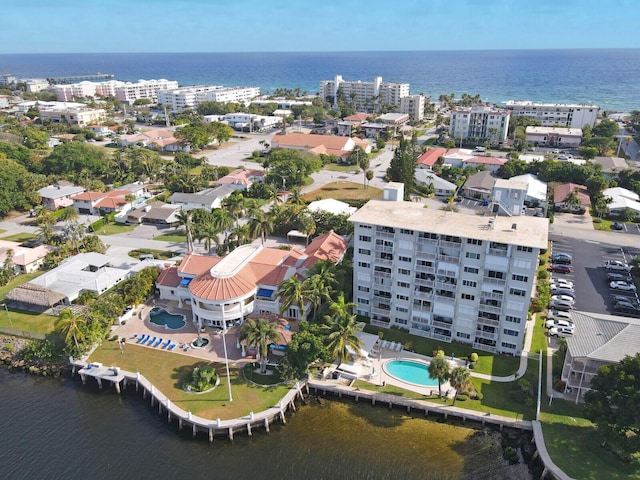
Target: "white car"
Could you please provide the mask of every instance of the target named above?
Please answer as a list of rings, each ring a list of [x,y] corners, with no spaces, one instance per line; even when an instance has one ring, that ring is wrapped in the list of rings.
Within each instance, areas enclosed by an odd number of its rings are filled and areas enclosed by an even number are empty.
[[[631,270],[628,264],[625,263],[621,261],[615,260],[609,260],[605,262],[604,267],[607,269],[612,270],[629,272]]]
[[[634,284],[625,282],[626,281],[612,281],[609,285],[611,289],[614,289],[626,291],[636,291],[636,287]]]
[[[564,289],[573,291],[574,290],[574,286],[573,282],[566,281],[554,280],[549,285],[550,289],[553,290]]]
[[[548,332],[549,336],[555,336],[562,337],[573,336],[575,330],[564,327],[552,327],[554,328],[550,328]]]
[[[565,320],[548,320],[544,323],[546,328],[562,327],[566,328],[573,329],[575,328],[573,322],[572,322]]]
[[[562,320],[573,323],[572,321],[572,317],[570,312],[557,310],[550,310],[548,315],[547,320]]]

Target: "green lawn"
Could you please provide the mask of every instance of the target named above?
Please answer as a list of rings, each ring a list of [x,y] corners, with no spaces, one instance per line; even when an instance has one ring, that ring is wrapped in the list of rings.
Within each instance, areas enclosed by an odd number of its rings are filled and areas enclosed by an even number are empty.
[[[109,223],[101,228],[100,227],[96,233],[99,235],[113,235],[126,233],[132,231],[136,228],[136,225],[125,225],[114,223]]]
[[[536,316],[531,347],[531,352],[539,353],[541,349],[545,355],[546,354],[547,348],[547,342],[548,338],[546,334],[547,329],[544,327],[544,323],[546,320],[546,316],[542,313],[538,313]]]
[[[105,341],[90,357],[90,361],[97,361],[109,366],[118,366],[129,371],[139,371],[173,402],[182,408],[200,416],[211,419],[229,419],[247,415],[251,411],[258,412],[274,406],[285,395],[290,387],[284,386],[275,386],[259,387],[245,380],[240,368],[230,368],[233,402],[229,402],[228,387],[224,364],[213,364],[221,380],[219,386],[210,393],[196,395],[187,393],[181,387],[192,371],[193,367],[208,364],[208,362],[175,353],[152,349],[132,344],[125,344],[122,353],[116,343]]]
[[[2,236],[2,240],[8,241],[19,242],[25,242],[37,238],[37,235],[31,233],[23,232],[3,237]]]
[[[9,309],[8,315],[4,308],[0,308],[0,326],[44,334],[51,333],[54,328],[54,323],[57,318],[58,317],[44,314],[39,314],[17,310]]]
[[[11,281],[6,285],[0,287],[0,303],[3,303],[8,292],[14,288],[35,278],[43,274],[45,271],[37,271],[37,272],[26,274],[22,274],[17,276]]]
[[[384,340],[400,342],[406,347],[408,343],[412,344],[414,352],[428,356],[432,356],[433,352],[438,349],[444,350],[447,357],[453,353],[455,357],[466,359],[470,353],[475,351],[478,354],[479,358],[475,371],[479,373],[488,374],[496,376],[507,376],[512,374],[517,371],[519,364],[519,358],[500,355],[494,355],[488,352],[476,351],[470,345],[456,344],[452,344],[428,338],[412,335],[404,331],[392,329],[388,330],[366,324],[365,331],[369,333],[376,334],[382,330]]]
[[[160,235],[154,237],[154,240],[161,241],[179,243],[184,243],[187,241],[186,234],[181,231],[174,232]]]
[[[605,219],[599,219],[598,217],[598,222],[594,221],[593,224],[595,230],[607,231],[611,231],[611,225],[612,221]],[[594,219],[596,218],[595,216]]]
[[[360,169],[357,165],[348,165],[333,163],[328,163],[322,168],[325,170],[329,171],[344,172],[348,172]]]

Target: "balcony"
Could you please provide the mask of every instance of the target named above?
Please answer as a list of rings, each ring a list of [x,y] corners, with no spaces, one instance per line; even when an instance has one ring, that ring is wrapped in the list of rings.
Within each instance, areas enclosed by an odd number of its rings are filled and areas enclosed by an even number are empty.
[[[390,279],[391,277],[391,273],[389,272],[390,273],[379,271],[374,271],[375,278],[376,277],[386,278]]]
[[[412,306],[413,311],[426,312],[431,312],[431,305],[415,304],[415,302]]]
[[[475,335],[477,339],[478,337],[490,340],[494,340],[494,342],[497,338],[497,332],[492,333],[483,331],[476,331]]]
[[[416,258],[427,260],[435,260],[437,259],[437,255],[435,253],[424,251],[417,251],[415,254]]]
[[[478,307],[480,311],[483,311],[488,313],[499,314],[502,312],[502,308],[490,305],[485,305],[487,304],[480,303]]]
[[[389,328],[390,324],[390,320],[372,319],[370,321],[371,325],[372,325],[384,328]]]
[[[435,282],[435,284],[436,288],[452,292],[456,292],[457,290],[457,285],[452,283],[441,282],[437,281],[439,282]]]
[[[441,261],[449,263],[454,263],[458,264],[460,261],[459,257],[455,257],[448,255],[443,254],[439,254],[437,257],[438,260]]]
[[[488,250],[488,254],[491,255],[496,256],[507,257],[508,255],[508,250],[504,249],[489,248]]]
[[[506,280],[493,277],[483,276],[483,283],[498,285],[502,286],[506,285]]]
[[[462,244],[461,243],[448,241],[441,240],[439,244],[442,247],[449,248],[460,249]]]
[[[376,257],[374,261],[375,261],[376,264],[381,265],[392,266],[393,264],[393,260],[389,259],[385,259]]]
[[[418,299],[424,300],[428,300],[428,301],[432,300],[434,296],[433,292],[414,291],[413,296],[413,298]]]
[[[423,325],[430,325],[430,321],[429,319],[414,315],[411,320],[413,323]]]
[[[473,345],[474,348],[480,350],[489,352],[494,353],[497,351],[496,347],[488,345],[486,345],[482,343],[474,342]]]
[[[431,338],[448,342],[451,342],[451,337],[449,336],[438,334],[435,333],[431,335]]]
[[[433,320],[432,324],[434,327],[438,327],[443,328],[449,330],[452,328],[452,323],[449,323],[438,320]]]
[[[376,244],[374,247],[374,250],[378,252],[387,253],[393,253],[394,249],[394,247],[393,246],[389,246],[381,245]]]
[[[421,245],[437,245],[438,243],[438,239],[422,237],[418,237],[418,245],[419,249]]]
[[[372,313],[385,316],[390,314],[390,309],[378,308],[380,307],[375,307],[371,309]]]
[[[500,320],[495,320],[487,318],[482,317],[478,317],[477,320],[477,324],[480,325],[485,325],[489,326],[498,327],[500,326]]]
[[[395,235],[396,234],[388,232],[380,231],[376,231],[375,234],[376,238],[394,239]]]
[[[416,265],[415,270],[417,272],[421,272],[433,274],[435,273],[435,267],[431,266]]]
[[[453,297],[449,297],[438,294],[436,294],[435,297],[436,301],[437,301],[448,304],[455,304],[455,298]]]
[[[419,278],[415,278],[417,279],[414,279],[414,283],[418,285],[425,286],[433,287],[436,281],[432,280]]]
[[[502,301],[504,297],[504,293],[492,292],[488,292],[482,291],[481,294],[481,299]]]
[[[426,337],[431,337],[430,331],[428,331],[424,330],[413,324],[412,323],[409,333],[417,336]]]

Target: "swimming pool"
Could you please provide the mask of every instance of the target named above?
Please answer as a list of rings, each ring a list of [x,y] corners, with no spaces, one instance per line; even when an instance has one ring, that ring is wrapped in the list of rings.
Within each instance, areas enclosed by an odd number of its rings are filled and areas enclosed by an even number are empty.
[[[409,360],[392,360],[385,363],[383,367],[387,374],[395,378],[404,382],[423,387],[433,387],[438,386],[438,380],[429,378],[428,369],[428,363]]]
[[[175,330],[179,329],[185,326],[186,322],[184,315],[176,314],[171,314],[166,309],[155,307],[151,309],[149,314],[150,318],[150,322],[170,329]]]

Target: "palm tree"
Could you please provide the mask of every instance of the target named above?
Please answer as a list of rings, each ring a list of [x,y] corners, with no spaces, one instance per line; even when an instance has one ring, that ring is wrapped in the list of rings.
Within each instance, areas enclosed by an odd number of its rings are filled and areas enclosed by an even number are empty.
[[[242,245],[246,244],[249,240],[251,235],[248,225],[240,225],[235,228],[232,232],[232,237],[234,238],[237,245]]]
[[[310,270],[310,275],[319,275],[322,279],[324,283],[330,287],[331,293],[339,286],[334,272],[335,266],[332,262],[328,261],[318,261]]]
[[[325,342],[327,347],[334,357],[338,359],[339,364],[349,358],[350,351],[358,353],[363,342],[356,334],[358,330],[358,325],[355,314],[343,316],[325,316],[325,324],[321,326],[321,331],[326,334]]]
[[[176,216],[178,226],[183,226],[184,228],[187,240],[187,248],[189,251],[193,251],[193,245],[192,228],[193,230],[192,213],[186,210],[181,210]]]
[[[466,368],[460,366],[453,369],[450,375],[449,380],[451,385],[456,391],[453,402],[454,406],[459,392],[467,389],[471,383],[471,379],[470,374]]]
[[[363,183],[363,188],[366,188],[367,173],[368,173],[370,165],[370,161],[367,154],[359,147],[355,147],[360,149],[358,156],[358,166],[362,171],[364,176]]]
[[[65,309],[60,312],[57,320],[55,322],[54,327],[55,331],[63,337],[67,345],[70,343],[71,339],[73,339],[77,352],[79,352],[79,348],[78,339],[83,339],[84,337],[83,329],[87,323],[84,315],[74,313],[71,309]]]
[[[224,232],[225,238],[225,243],[228,243],[229,231],[233,226],[235,222],[235,217],[226,209],[222,208],[214,210],[214,218],[213,223],[216,229],[217,229],[221,232]]]
[[[428,367],[429,378],[438,380],[439,397],[442,397],[441,389],[441,385],[449,378],[450,371],[450,367],[443,355],[435,355],[432,359]]]
[[[266,213],[261,210],[257,210],[254,214],[253,218],[248,223],[250,233],[254,238],[260,236],[261,238],[263,246],[267,237],[271,232],[273,228],[273,224],[271,220]]]
[[[260,318],[256,321],[249,319],[242,325],[240,333],[240,341],[245,341],[248,347],[254,346],[258,349],[260,360],[261,373],[265,373],[268,357],[268,345],[271,343],[279,343],[282,338],[276,324]]]
[[[37,230],[36,228],[36,233],[41,240],[45,243],[50,244],[54,238],[55,232],[54,226],[48,222],[39,223]]]
[[[76,221],[71,221],[64,226],[63,231],[63,236],[66,240],[70,242],[73,249],[77,251],[78,249],[78,243],[82,244],[84,248],[83,240],[85,235],[85,226],[81,224]]]
[[[563,201],[566,207],[573,210],[574,209],[578,209],[582,206],[581,201],[578,195],[578,189],[574,189],[576,190],[571,191]]]
[[[289,198],[287,203],[292,204],[290,205],[302,206],[306,205],[306,202],[303,198],[299,187],[294,187],[291,191]]]
[[[345,317],[352,314],[353,308],[355,308],[356,304],[352,302],[345,302],[344,294],[340,293],[336,302],[332,302],[329,306],[329,311],[333,317]]]
[[[198,227],[196,235],[196,240],[203,242],[203,247],[208,251],[210,251],[213,243],[217,240],[219,233],[212,224],[205,224]]]
[[[244,201],[244,197],[240,192],[235,192],[223,201],[223,207],[234,217],[235,221],[236,227],[239,226],[239,218],[244,214],[245,208]]]
[[[59,219],[64,222],[78,219],[79,216],[77,211],[72,207],[70,207],[72,206],[64,208],[60,213],[60,215]]]
[[[283,314],[289,309],[291,305],[296,305],[299,307],[301,314],[301,319],[304,319],[306,315],[305,306],[306,301],[305,292],[303,287],[303,283],[298,276],[294,275],[280,284],[277,293],[280,300],[280,313]]]

